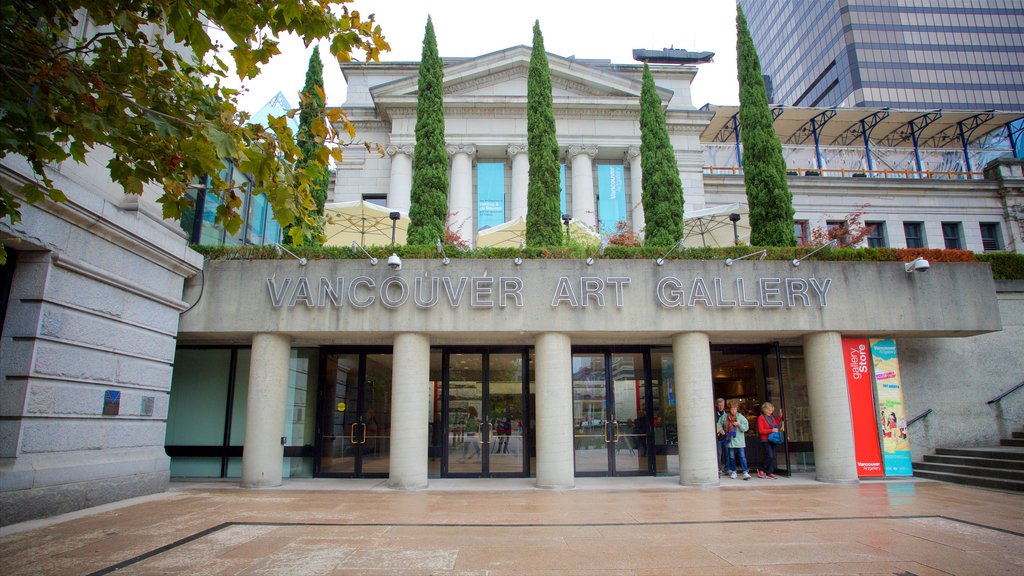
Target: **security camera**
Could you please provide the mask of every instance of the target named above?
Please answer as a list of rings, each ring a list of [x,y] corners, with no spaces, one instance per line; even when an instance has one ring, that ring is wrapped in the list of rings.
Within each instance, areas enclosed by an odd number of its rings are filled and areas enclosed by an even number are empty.
[[[905,263],[905,270],[907,273],[916,272],[927,272],[930,268],[930,263],[926,259],[919,257],[912,261]]]
[[[389,257],[387,262],[388,266],[394,270],[401,270],[402,266],[402,262],[399,256],[395,252]]]

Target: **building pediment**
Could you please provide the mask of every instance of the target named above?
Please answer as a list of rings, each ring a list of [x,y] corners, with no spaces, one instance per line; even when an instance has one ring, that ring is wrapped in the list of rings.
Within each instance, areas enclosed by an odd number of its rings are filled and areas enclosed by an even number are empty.
[[[469,102],[499,99],[506,101],[526,98],[531,49],[526,46],[517,46],[493,53],[447,65],[444,77],[444,91],[446,99],[451,102]],[[554,101],[567,102],[582,98],[593,100],[622,99],[638,102],[641,88],[639,81],[569,58],[548,53]],[[414,75],[370,88],[372,96],[378,107],[401,106],[416,102],[418,88],[418,76]],[[659,94],[665,103],[671,98],[673,91],[659,88]]]

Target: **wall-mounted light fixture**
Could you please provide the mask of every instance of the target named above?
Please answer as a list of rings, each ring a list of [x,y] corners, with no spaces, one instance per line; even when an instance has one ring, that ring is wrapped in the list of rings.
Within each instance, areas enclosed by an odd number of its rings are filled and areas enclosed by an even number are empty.
[[[662,257],[656,259],[655,263],[659,266],[664,265],[666,258],[675,250],[683,247],[683,239],[681,239],[673,245]]]
[[[437,251],[442,257],[442,264],[446,266],[450,264],[450,259],[446,256],[440,237],[436,241],[436,247]]]
[[[607,242],[605,238],[601,237],[598,247],[597,252],[588,256],[585,263],[589,266],[593,264],[596,258],[603,255]]]
[[[800,266],[801,262],[809,258],[818,252],[826,248],[835,248],[838,244],[838,239],[834,239],[829,242],[821,246],[804,256],[800,258],[795,259],[791,262],[794,267]]]
[[[919,257],[909,262],[905,263],[904,268],[907,273],[920,272],[927,272],[930,268],[930,263],[922,257]]]
[[[520,253],[515,257],[513,261],[516,266],[522,265],[523,261],[521,254],[525,247],[525,241],[521,239],[519,245],[519,249]]]
[[[306,258],[298,256],[279,243],[274,244],[275,251],[279,256],[283,253],[287,253],[292,257],[297,260],[300,266],[305,266],[308,262]]]
[[[359,250],[366,256],[369,258],[371,265],[376,266],[378,262],[378,259],[369,254],[363,246],[353,239],[351,247],[353,251]]]
[[[727,258],[725,261],[726,266],[732,266],[734,262],[746,259],[754,256],[759,255],[758,261],[762,261],[765,260],[767,253],[767,249],[763,249],[737,258]]]

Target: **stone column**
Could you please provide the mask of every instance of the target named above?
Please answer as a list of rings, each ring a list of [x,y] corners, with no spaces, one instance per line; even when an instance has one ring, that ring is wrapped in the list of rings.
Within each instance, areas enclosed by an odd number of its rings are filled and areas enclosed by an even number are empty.
[[[525,217],[528,210],[528,205],[527,201],[528,193],[529,163],[527,146],[514,144],[507,147],[507,154],[511,161],[511,198],[509,220],[513,220],[521,216]]]
[[[805,335],[803,340],[813,445],[817,480],[824,482],[849,483],[858,482],[851,411],[842,354],[841,334],[834,332],[820,332]]]
[[[260,333],[253,336],[251,354],[244,447],[243,452],[241,486],[254,488],[280,486],[282,481],[284,419],[287,396],[291,338],[284,334]]]
[[[411,203],[412,173],[412,160],[414,149],[414,145],[406,145],[398,146],[390,145],[385,148],[385,152],[391,157],[391,164],[388,203],[388,207],[408,215]]]
[[[471,246],[475,245],[475,228],[474,224],[475,208],[473,201],[473,175],[472,162],[477,148],[472,145],[448,145],[447,150],[452,157],[452,162],[449,201],[449,227]]]
[[[536,486],[542,488],[574,488],[574,460],[572,414],[572,376],[571,343],[569,335],[558,333],[545,333],[537,336],[535,343],[536,409]]]
[[[680,485],[701,487],[712,486],[719,484],[716,438],[714,423],[714,400],[709,339],[708,334],[695,332],[674,335],[672,341],[679,453]]]
[[[631,208],[632,219],[631,223],[634,233],[640,235],[643,233],[645,225],[645,218],[642,200],[642,170],[640,152],[639,146],[629,146],[625,154],[627,163],[630,171],[631,195]]]
[[[388,487],[409,490],[428,487],[428,464],[430,380],[430,341],[427,335],[414,333],[395,334],[393,342],[392,395],[391,416],[391,443]]]
[[[597,218],[592,161],[599,149],[595,146],[577,145],[570,145],[567,150],[567,156],[571,162],[572,170],[572,215],[575,220],[586,225],[592,229],[596,227]]]

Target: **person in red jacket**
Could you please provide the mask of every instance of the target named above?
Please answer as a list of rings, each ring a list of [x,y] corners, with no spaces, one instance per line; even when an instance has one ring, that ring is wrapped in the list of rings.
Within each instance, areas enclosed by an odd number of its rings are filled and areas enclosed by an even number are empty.
[[[775,464],[775,444],[768,441],[769,434],[773,432],[781,432],[783,427],[783,419],[781,409],[777,416],[773,415],[774,411],[774,407],[770,402],[766,402],[761,405],[762,415],[757,418],[757,426],[759,438],[764,449],[765,458],[758,472],[760,478],[776,479],[776,475],[774,474]]]

